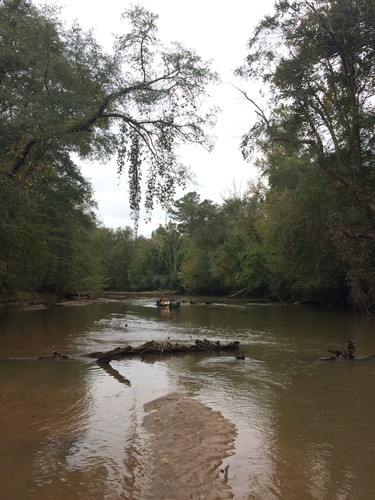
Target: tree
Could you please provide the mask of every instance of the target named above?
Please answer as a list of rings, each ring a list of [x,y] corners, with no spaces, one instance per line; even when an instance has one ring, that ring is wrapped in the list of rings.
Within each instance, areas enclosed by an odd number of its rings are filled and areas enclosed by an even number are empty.
[[[182,240],[181,251],[181,271],[179,275],[182,284],[187,290],[207,293],[222,292],[223,288],[218,278],[212,271],[212,262],[211,258],[216,247],[221,244],[227,232],[228,220],[224,217],[218,204],[206,199],[200,202],[200,196],[195,192],[190,192],[175,202],[174,206],[169,212],[172,219],[176,224]]]
[[[181,235],[177,229],[177,226],[172,221],[162,226],[160,225],[152,234],[151,238],[157,249],[158,254],[158,258],[160,262],[159,272],[161,281],[159,286],[162,288],[178,288],[179,286],[178,273],[180,265],[180,255],[182,243]]]
[[[158,279],[157,264],[158,260],[157,251],[154,244],[151,240],[141,236],[134,240],[132,253],[133,257],[128,272],[129,282],[132,289],[137,290],[152,290],[158,287],[159,284]]]
[[[292,142],[300,145],[300,149],[307,149],[316,162],[324,171],[347,189],[349,194],[373,214],[375,210],[372,188],[374,183],[367,184],[371,177],[374,157],[372,132],[375,118],[375,106],[372,99],[375,76],[373,63],[375,54],[375,6],[372,1],[364,0],[353,2],[349,0],[283,1],[276,3],[276,15],[264,19],[258,26],[249,44],[249,52],[246,65],[238,70],[238,74],[248,77],[261,77],[265,83],[270,83],[273,100],[273,110],[269,118],[257,108],[260,121],[244,139],[243,146],[247,148],[251,139],[263,137],[268,134],[273,141]],[[370,231],[365,237],[375,238]],[[272,47],[269,40],[275,40],[276,44]]]
[[[346,276],[353,292],[355,283],[363,287],[350,298],[356,307],[368,308],[375,304],[375,295],[372,290],[375,229],[374,139],[375,109],[373,90],[375,83],[374,61],[375,51],[375,3],[371,0],[310,0],[289,1],[283,0],[276,3],[274,15],[263,18],[249,42],[249,53],[245,64],[236,74],[249,78],[261,79],[269,91],[268,111],[244,91],[245,97],[253,104],[258,120],[243,139],[242,146],[245,156],[252,154],[256,146],[265,156],[259,163],[267,176],[270,172],[270,164],[274,179],[277,167],[280,174],[279,179],[283,176],[288,159],[318,170],[322,173],[319,181],[327,184],[326,196],[330,196],[329,211],[330,237],[338,258],[351,270]],[[278,168],[274,159],[275,155],[279,157]],[[359,258],[362,266],[355,265]]]
[[[38,9],[29,0],[4,0],[0,6],[0,143],[1,175],[26,179],[45,169],[53,167],[59,157],[75,153],[84,158],[97,158],[103,160],[117,151],[119,173],[128,168],[130,205],[137,223],[141,197],[142,169],[147,165],[145,205],[150,212],[156,199],[165,208],[173,198],[176,186],[184,184],[188,173],[178,159],[177,150],[180,143],[190,142],[212,147],[204,127],[213,123],[214,114],[212,110],[205,111],[202,102],[209,84],[216,81],[217,77],[197,54],[176,43],[169,48],[163,47],[157,37],[157,16],[138,6],[126,11],[123,18],[131,23],[128,33],[116,37],[113,55],[105,54],[90,32],[86,33],[77,25],[67,30],[58,19],[58,11],[50,7]]]
[[[259,227],[263,219],[263,207],[265,195],[265,187],[260,183],[249,184],[243,196],[233,191],[225,200],[221,209],[223,220],[227,221],[227,232],[223,241],[213,252],[211,259],[211,267],[213,275],[222,280],[225,284],[228,291],[238,291],[259,296],[265,295],[269,288],[269,275],[266,265],[265,253],[261,234]]]
[[[204,249],[208,250],[217,244],[222,237],[225,231],[225,226],[221,217],[220,207],[211,201],[206,199],[201,201],[198,193],[194,192],[190,192],[175,202],[173,207],[168,211],[173,221],[177,222],[177,227],[181,234],[189,237],[191,241],[196,243]]]
[[[134,243],[133,231],[128,227],[121,229],[113,230],[108,228],[100,227],[96,231],[97,251],[100,256],[102,264],[106,277],[105,288],[112,290],[125,290],[129,289],[129,271],[133,257]]]
[[[0,175],[0,207],[2,215],[0,222],[0,288],[5,301],[15,295],[17,291],[38,292],[51,292],[59,295],[65,292],[86,289],[93,291],[103,287],[104,276],[95,241],[97,222],[94,214],[91,187],[78,171],[72,162],[61,167],[62,172],[69,172],[69,176],[59,173],[55,168],[38,176],[38,182],[30,182],[26,185],[20,178],[11,179]]]
[[[273,180],[272,188],[267,192],[263,206],[264,221],[258,227],[262,238],[265,260],[272,279],[271,286],[273,293],[288,300],[302,300],[312,302],[344,304],[348,293],[345,277],[345,266],[338,254],[336,246],[333,242],[333,235],[335,231],[335,225],[331,215],[335,210],[335,201],[332,202],[330,195],[330,184],[325,183],[323,173],[311,167],[306,157],[306,162],[288,159],[286,168],[287,174],[283,180],[281,174],[277,172],[277,181]],[[275,162],[278,166],[286,160],[277,158]]]

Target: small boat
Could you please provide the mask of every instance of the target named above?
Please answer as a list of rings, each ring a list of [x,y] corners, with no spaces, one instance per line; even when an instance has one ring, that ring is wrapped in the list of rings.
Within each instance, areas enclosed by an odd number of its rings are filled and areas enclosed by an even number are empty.
[[[159,307],[168,307],[169,305],[169,299],[161,298],[160,299],[156,301],[156,306]]]
[[[174,301],[173,299],[161,298],[160,299],[156,301],[156,306],[162,308],[169,308],[174,309],[179,308],[181,303],[179,302]]]
[[[171,308],[176,309],[180,307],[181,302],[177,302],[171,301],[169,303],[169,308]]]

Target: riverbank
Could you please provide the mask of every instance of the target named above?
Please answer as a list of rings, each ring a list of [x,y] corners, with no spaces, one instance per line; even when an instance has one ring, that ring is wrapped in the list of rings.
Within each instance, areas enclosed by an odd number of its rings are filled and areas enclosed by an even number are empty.
[[[55,306],[82,306],[100,302],[109,302],[131,296],[147,296],[158,297],[160,294],[166,296],[173,295],[177,292],[165,291],[152,291],[138,292],[127,291],[123,292],[93,292],[73,293],[64,298],[60,298],[53,294],[41,293],[18,292],[14,297],[5,301],[0,301],[0,307],[9,308],[18,308],[30,310],[46,309]]]
[[[230,474],[228,464],[222,461],[234,453],[234,440],[236,436],[236,429],[233,423],[224,418],[219,412],[212,410],[194,399],[188,398],[179,393],[172,393],[148,403],[143,407],[146,413],[143,424],[149,436],[151,464],[148,490],[143,497],[151,499],[180,499],[202,498],[208,500],[233,498],[229,481]]]
[[[29,294],[23,293],[15,298],[6,302],[0,302],[0,308],[18,308],[24,310],[33,310],[46,309],[57,306],[83,306],[92,304],[119,301],[123,299],[136,296],[143,297],[151,297],[156,301],[160,296],[169,297],[174,297],[178,296],[178,300],[182,303],[210,305],[212,301],[227,302],[233,300],[229,297],[217,296],[200,296],[196,294],[184,294],[174,291],[152,291],[138,292],[126,291],[124,292],[112,292],[92,293],[72,294],[67,298],[59,298],[53,295],[43,294]],[[250,302],[253,304],[269,304],[273,301],[264,299],[256,299],[236,298],[235,301]]]

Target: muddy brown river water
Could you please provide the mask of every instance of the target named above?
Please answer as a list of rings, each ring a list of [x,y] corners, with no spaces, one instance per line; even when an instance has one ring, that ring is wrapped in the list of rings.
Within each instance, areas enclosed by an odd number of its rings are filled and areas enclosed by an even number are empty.
[[[349,338],[356,344],[358,357],[375,353],[375,318],[357,316],[352,313],[308,306],[215,301],[211,304],[182,304],[180,310],[166,311],[157,309],[151,297],[137,297],[79,307],[59,307],[41,311],[0,310],[0,392],[1,402],[0,425],[0,499],[141,499],[149,463],[144,449],[143,404],[172,391],[182,392],[219,411],[237,426],[235,453],[224,461],[230,465],[229,480],[235,499],[336,499],[371,500],[375,493],[375,361],[320,361],[330,348],[344,349]],[[125,385],[83,355],[92,352],[130,344],[135,345],[151,340],[190,343],[195,337],[224,341],[239,340],[246,360],[239,360],[231,353],[205,356],[189,355],[141,360],[131,359],[112,362],[112,367],[131,382]],[[38,360],[38,356],[49,356],[53,350],[70,356],[68,361]]]

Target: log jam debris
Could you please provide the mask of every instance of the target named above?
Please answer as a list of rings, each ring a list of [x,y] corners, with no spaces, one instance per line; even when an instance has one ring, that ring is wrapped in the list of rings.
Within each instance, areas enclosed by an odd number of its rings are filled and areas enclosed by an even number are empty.
[[[212,341],[205,339],[201,340],[197,339],[194,344],[190,345],[181,344],[177,343],[149,341],[137,347],[128,346],[122,347],[118,347],[112,350],[104,352],[94,352],[89,354],[88,357],[95,358],[98,364],[107,364],[114,360],[128,357],[137,356],[142,357],[148,354],[157,354],[161,355],[190,353],[207,352],[217,352],[238,350],[240,343],[239,341],[235,341],[225,344],[221,344],[220,341]]]
[[[356,345],[349,338],[347,346],[347,351],[335,349],[334,350],[330,349],[328,351],[332,355],[329,357],[324,357],[320,358],[321,361],[325,361],[348,360],[375,360],[375,354],[359,358],[355,356]]]

